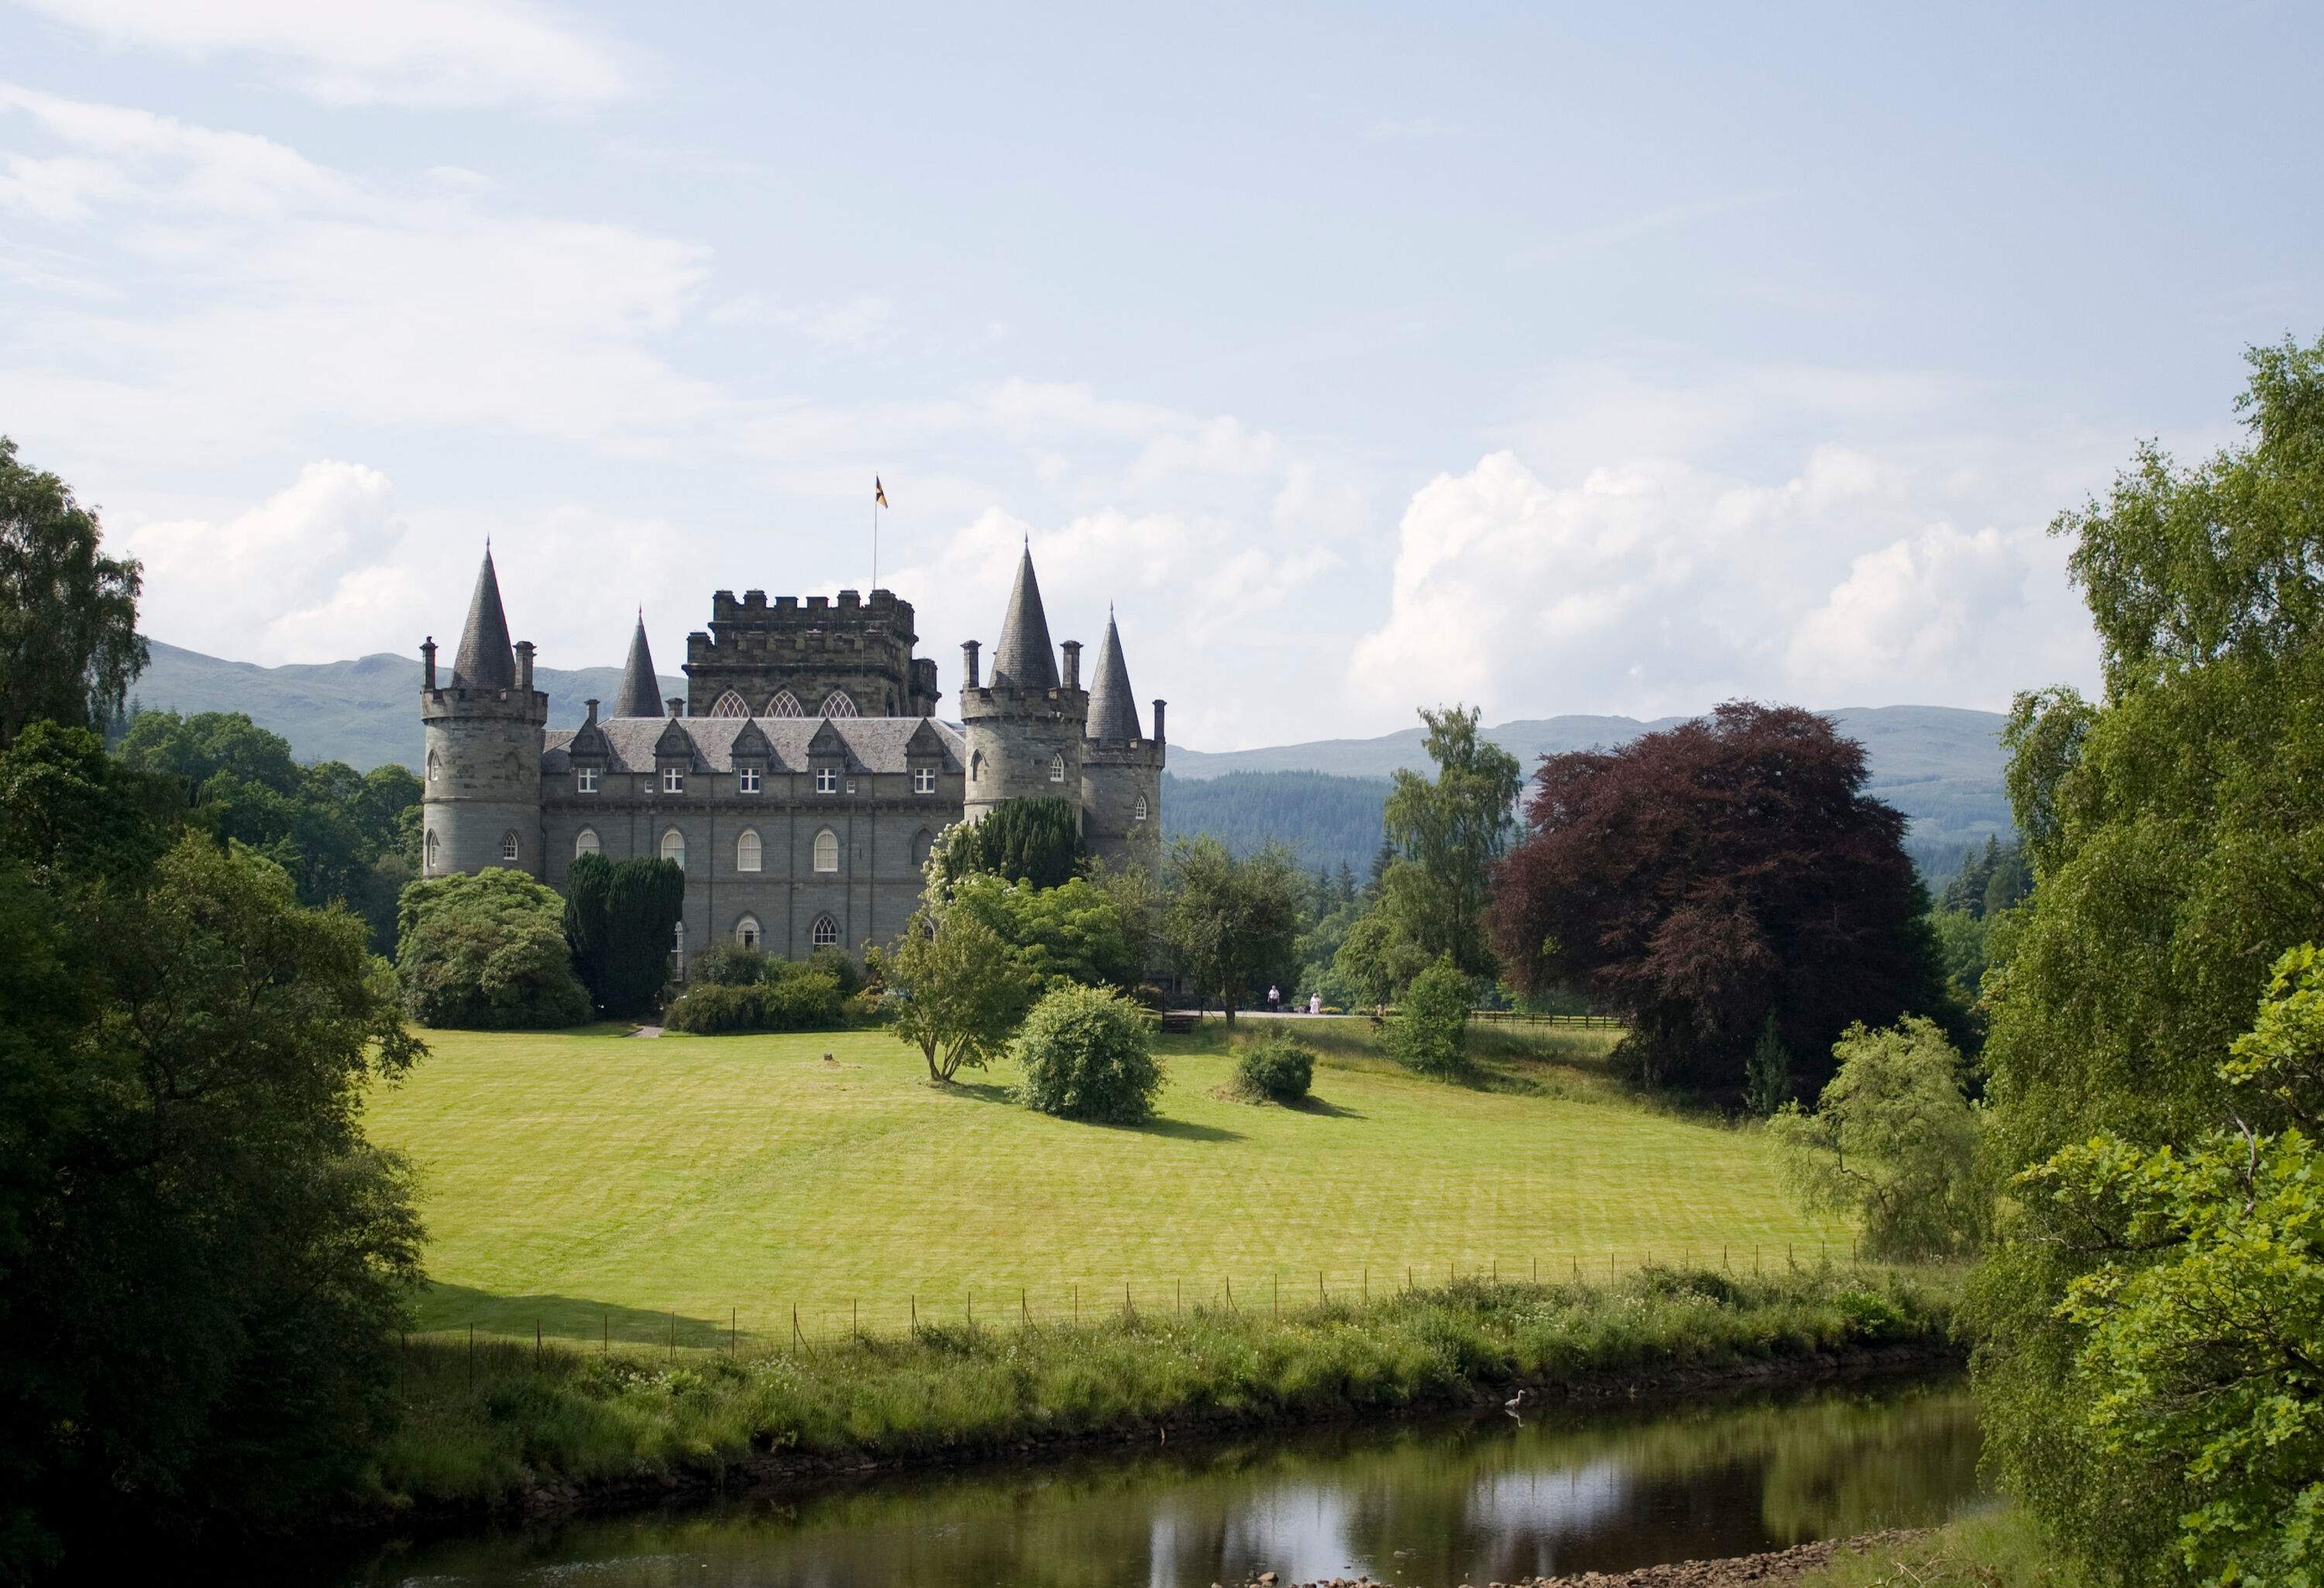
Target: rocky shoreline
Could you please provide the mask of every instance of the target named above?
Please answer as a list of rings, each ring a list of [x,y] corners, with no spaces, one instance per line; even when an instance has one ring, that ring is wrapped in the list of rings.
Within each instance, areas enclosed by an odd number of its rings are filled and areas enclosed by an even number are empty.
[[[1902,1529],[1806,1544],[1780,1551],[1727,1558],[1669,1563],[1612,1574],[1594,1572],[1554,1577],[1529,1577],[1507,1583],[1463,1583],[1459,1588],[1726,1588],[1792,1583],[1844,1556],[1872,1553],[1927,1537],[1930,1529]],[[1368,1577],[1317,1579],[1282,1584],[1277,1574],[1266,1573],[1252,1578],[1244,1588],[1392,1588]]]

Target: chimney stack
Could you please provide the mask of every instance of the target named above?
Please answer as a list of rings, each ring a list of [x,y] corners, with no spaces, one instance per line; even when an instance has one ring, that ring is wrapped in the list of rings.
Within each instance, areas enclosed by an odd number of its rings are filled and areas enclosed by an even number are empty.
[[[531,641],[518,642],[514,647],[517,664],[517,687],[522,691],[531,693],[533,687],[533,665],[535,647]]]
[[[681,716],[685,702],[683,697],[671,697],[666,699],[669,716],[674,719]]]
[[[595,697],[585,700],[586,715],[584,726],[594,726],[597,723],[600,702]]]
[[[1167,743],[1164,722],[1167,701],[1158,697],[1153,700],[1153,730],[1154,741],[1157,744]]]
[[[964,688],[972,690],[980,687],[979,660],[980,645],[978,642],[973,640],[963,642]]]
[[[423,689],[433,693],[438,688],[437,669],[437,644],[430,635],[424,640],[420,651],[423,662]]]
[[[1061,646],[1064,660],[1064,688],[1068,691],[1079,689],[1079,666],[1082,643],[1077,641],[1065,641]]]

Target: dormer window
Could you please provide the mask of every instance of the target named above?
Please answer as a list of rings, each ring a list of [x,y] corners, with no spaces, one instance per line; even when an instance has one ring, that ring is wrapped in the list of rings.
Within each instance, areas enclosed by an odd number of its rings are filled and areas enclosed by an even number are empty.
[[[593,767],[580,767],[576,772],[578,791],[585,794],[598,791],[599,769]]]
[[[816,793],[820,795],[836,794],[839,789],[839,771],[836,768],[822,767],[815,770],[815,785]]]
[[[1053,754],[1049,769],[1049,780],[1054,783],[1063,783],[1065,780],[1065,766],[1061,754]]]
[[[745,794],[754,794],[760,792],[761,784],[761,773],[756,767],[743,767],[739,770],[738,778],[739,792]]]
[[[914,792],[918,795],[930,795],[936,791],[936,774],[935,770],[927,768],[913,769],[912,777]]]
[[[663,768],[661,789],[665,794],[682,794],[685,789],[685,771],[683,768],[673,766]]]

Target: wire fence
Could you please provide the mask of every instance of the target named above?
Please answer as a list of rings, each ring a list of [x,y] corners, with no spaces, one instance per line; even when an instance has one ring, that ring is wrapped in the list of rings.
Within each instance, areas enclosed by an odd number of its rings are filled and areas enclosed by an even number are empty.
[[[721,1317],[559,1300],[524,1318],[520,1308],[495,1307],[492,1323],[417,1332],[410,1338],[505,1345],[513,1341],[544,1351],[549,1345],[666,1353],[825,1347],[850,1341],[907,1338],[930,1329],[1017,1329],[1193,1316],[1301,1322],[1331,1306],[1365,1306],[1406,1292],[1443,1289],[1464,1283],[1608,1284],[1655,1266],[1720,1271],[1738,1278],[1797,1272],[1841,1263],[1853,1271],[1893,1271],[1896,1265],[1861,1259],[1856,1242],[1756,1241],[1568,1251],[1511,1261],[1416,1263],[1214,1274],[1194,1279],[1057,1280],[1041,1284],[946,1282],[899,1292],[768,1296],[730,1305]]]

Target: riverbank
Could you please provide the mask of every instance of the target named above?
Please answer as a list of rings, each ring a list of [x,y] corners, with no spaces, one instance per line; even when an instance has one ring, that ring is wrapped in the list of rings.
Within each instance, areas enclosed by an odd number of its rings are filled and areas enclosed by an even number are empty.
[[[1935,1529],[1895,1529],[1856,1537],[1819,1541],[1783,1550],[1717,1559],[1675,1562],[1611,1574],[1595,1572],[1462,1586],[1466,1588],[1759,1588],[1763,1585],[1796,1584],[1805,1588],[1836,1563],[1887,1561],[1902,1555],[1915,1555]],[[1280,1584],[1277,1574],[1268,1573],[1254,1577],[1245,1588],[1392,1588],[1368,1577],[1333,1577]]]
[[[400,1424],[378,1454],[375,1487],[350,1521],[430,1530],[505,1514],[546,1514],[660,1502],[683,1491],[780,1487],[908,1466],[1030,1462],[1092,1446],[1190,1439],[1265,1427],[1492,1404],[1524,1394],[1520,1406],[1698,1393],[1718,1384],[1817,1377],[1849,1367],[1932,1370],[1952,1357],[1948,1300],[1940,1289],[1891,1276],[1827,1269],[1758,1278],[1652,1267],[1612,1286],[1471,1282],[1261,1316],[1206,1306],[1175,1315],[1135,1313],[1086,1325],[927,1325],[903,1337],[859,1336],[834,1345],[726,1353],[590,1352],[543,1343],[415,1342],[406,1358]]]

